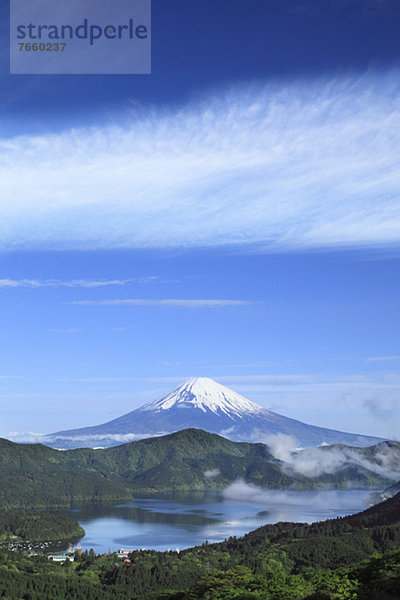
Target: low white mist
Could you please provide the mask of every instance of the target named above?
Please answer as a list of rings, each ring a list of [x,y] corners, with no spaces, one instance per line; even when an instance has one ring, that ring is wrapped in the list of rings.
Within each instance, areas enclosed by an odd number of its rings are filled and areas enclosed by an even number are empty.
[[[291,507],[296,508],[300,505],[305,508],[316,510],[320,508],[330,509],[339,508],[343,510],[352,510],[355,505],[355,499],[351,492],[340,490],[303,491],[289,490],[279,490],[263,489],[252,484],[246,483],[243,479],[239,479],[223,490],[222,495],[225,500],[251,503],[263,506],[267,508]],[[370,504],[369,499],[370,493],[366,491],[362,491],[363,499],[362,503],[366,508]]]
[[[262,440],[269,448],[274,457],[284,462],[291,462],[292,453],[301,448],[296,438],[287,434],[279,433],[265,436],[264,435]]]
[[[281,434],[267,436],[263,441],[268,445],[273,457],[283,462],[282,469],[288,473],[298,473],[308,477],[317,477],[323,474],[332,474],[351,466],[357,466],[368,470],[384,478],[396,481],[400,480],[400,447],[394,446],[384,442],[373,447],[372,451],[340,445],[332,446],[324,444],[319,447],[311,448],[299,448],[297,440],[289,435]]]
[[[211,478],[212,479],[216,477],[220,474],[220,470],[216,468],[217,469],[208,470],[204,472],[204,476],[207,478]]]
[[[53,435],[29,432],[11,432],[8,437],[11,441],[22,443],[37,443],[50,444],[55,442],[62,443],[64,440],[66,444],[77,443],[82,446],[95,447],[105,447],[100,445],[120,444],[152,437],[156,437],[166,435],[166,432],[160,432],[156,434],[139,434],[135,433],[123,434],[106,434],[66,436],[54,434]]]

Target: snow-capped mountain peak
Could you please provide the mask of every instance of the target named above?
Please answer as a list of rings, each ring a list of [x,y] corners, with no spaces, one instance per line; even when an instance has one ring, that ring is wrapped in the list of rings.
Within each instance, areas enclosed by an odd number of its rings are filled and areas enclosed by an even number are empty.
[[[167,395],[144,406],[141,410],[158,412],[175,408],[195,408],[199,409],[205,413],[210,411],[216,414],[224,414],[232,418],[241,418],[245,415],[253,415],[262,412],[267,412],[266,409],[211,379],[206,377],[200,377],[190,379]]]
[[[359,446],[373,445],[380,439],[342,432],[309,425],[268,410],[209,378],[202,377],[190,379],[182,385],[163,397],[103,424],[74,430],[60,431],[41,438],[41,442],[59,448],[108,446],[152,436],[162,435],[189,428],[203,429],[208,432],[215,433],[236,441],[254,441],[265,442],[271,435],[282,434],[293,437],[301,447],[315,446],[325,443],[335,444],[341,443]]]

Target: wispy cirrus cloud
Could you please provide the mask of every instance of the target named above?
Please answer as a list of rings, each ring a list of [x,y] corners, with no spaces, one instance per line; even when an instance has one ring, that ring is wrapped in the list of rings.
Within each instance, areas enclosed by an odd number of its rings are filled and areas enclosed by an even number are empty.
[[[286,82],[237,88],[170,112],[144,108],[116,126],[106,124],[35,137],[26,136],[1,140],[0,147],[1,208],[0,249],[39,248],[124,248],[216,246],[226,244],[255,244],[267,251],[282,249],[365,246],[400,243],[400,189],[398,151],[400,144],[400,78],[397,69],[385,74],[335,78],[330,80]]]
[[[323,374],[298,374],[237,375],[217,377],[218,381],[228,386],[232,386],[241,393],[269,393],[286,392],[294,395],[311,394],[334,394],[337,398],[347,393],[361,395],[365,394],[369,396],[373,393],[377,394],[387,392],[398,394],[400,390],[400,375],[396,373],[385,373],[378,376],[364,374],[338,375],[334,376]]]
[[[63,280],[57,279],[50,279],[46,280],[42,279],[14,279],[4,278],[0,279],[0,288],[37,288],[56,287],[79,288],[94,288],[112,286],[122,286],[134,283],[144,284],[148,283],[152,283],[160,279],[155,276],[150,276],[148,277],[122,279],[114,279],[110,280],[104,279],[95,280],[85,279]]]
[[[110,299],[108,300],[76,300],[69,303],[73,305],[90,306],[127,306],[146,307],[153,306],[157,307],[184,308],[194,309],[199,308],[211,308],[234,307],[244,306],[256,304],[256,302],[242,300],[220,299]]]
[[[367,362],[371,362],[392,363],[396,363],[400,362],[400,355],[390,355],[388,356],[383,356],[371,357],[367,359],[366,358]]]
[[[52,333],[69,334],[74,334],[82,332],[82,329],[78,328],[69,328],[67,329],[51,329],[48,331]]]
[[[85,378],[75,378],[69,379],[65,378],[57,379],[57,381],[62,382],[66,382],[71,381],[81,383],[109,383],[124,382],[137,381],[139,378],[131,377],[87,377]]]

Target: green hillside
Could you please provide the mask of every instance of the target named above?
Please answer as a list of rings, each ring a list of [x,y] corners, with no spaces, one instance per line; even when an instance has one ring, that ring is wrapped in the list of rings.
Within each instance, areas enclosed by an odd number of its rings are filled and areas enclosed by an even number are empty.
[[[236,443],[219,436],[196,429],[189,429],[165,436],[147,439],[106,449],[81,449],[58,451],[39,444],[18,444],[5,440],[0,440],[0,507],[12,507],[65,506],[78,501],[109,501],[126,499],[138,492],[214,488],[223,488],[239,478],[264,488],[286,488],[345,487],[350,482],[366,487],[383,487],[389,481],[362,467],[352,465],[332,474],[324,474],[314,478],[284,471],[281,462],[273,458],[266,446],[262,444]]]
[[[74,501],[100,500],[113,499],[124,497],[129,497],[131,493],[128,487],[108,474],[104,474],[97,471],[91,465],[87,450],[74,450],[74,457],[70,454],[53,450],[39,444],[28,445],[17,444],[1,439],[0,444],[0,508],[19,507],[25,508],[36,507],[47,507],[67,505]]]
[[[29,512],[18,510],[0,510],[0,542],[16,541],[28,541],[33,542],[61,540],[79,538],[84,535],[84,531],[77,522],[70,518],[65,516],[59,516],[48,514],[43,512],[39,513]]]

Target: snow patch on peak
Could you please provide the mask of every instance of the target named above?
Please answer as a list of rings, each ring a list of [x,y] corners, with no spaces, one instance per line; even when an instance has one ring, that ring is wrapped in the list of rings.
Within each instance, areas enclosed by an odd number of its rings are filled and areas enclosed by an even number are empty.
[[[205,413],[210,411],[217,415],[222,413],[231,418],[241,418],[245,415],[264,413],[267,412],[265,408],[247,399],[243,396],[207,377],[201,377],[190,379],[170,393],[158,400],[145,405],[142,410],[151,411],[157,411],[168,410],[172,408],[195,408],[200,410]]]

